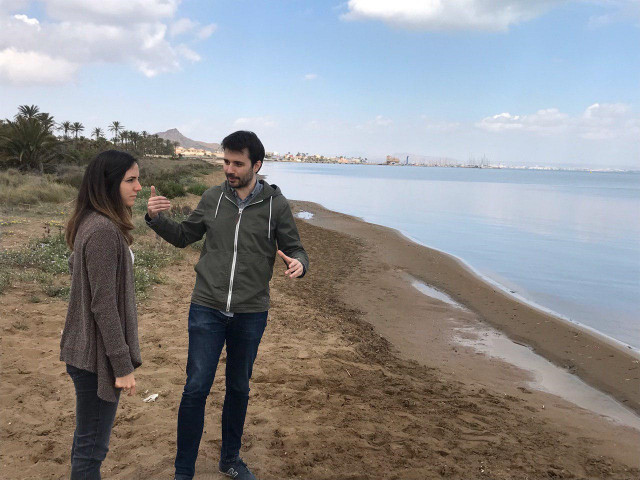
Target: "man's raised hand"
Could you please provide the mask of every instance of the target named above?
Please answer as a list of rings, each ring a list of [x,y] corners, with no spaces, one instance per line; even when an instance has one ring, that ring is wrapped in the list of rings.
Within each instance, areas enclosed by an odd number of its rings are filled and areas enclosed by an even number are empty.
[[[280,250],[278,250],[277,253],[282,259],[284,261],[288,268],[284,273],[285,276],[289,276],[289,278],[296,278],[302,275],[304,271],[304,267],[298,259],[291,258],[286,255]]]
[[[171,207],[170,201],[165,197],[156,195],[155,187],[151,185],[151,195],[148,201],[148,214],[151,219],[155,218],[160,212],[169,210]]]

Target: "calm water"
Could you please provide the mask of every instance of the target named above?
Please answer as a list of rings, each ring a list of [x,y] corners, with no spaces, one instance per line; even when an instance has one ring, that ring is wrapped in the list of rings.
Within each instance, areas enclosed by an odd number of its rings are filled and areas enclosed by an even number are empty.
[[[266,162],[261,172],[268,176],[268,182],[278,184],[288,198],[317,202],[329,209],[360,217],[370,222],[395,228],[419,242],[459,257],[479,272],[529,300],[632,346],[640,347],[640,173],[602,173],[550,171],[466,169],[277,163]]]

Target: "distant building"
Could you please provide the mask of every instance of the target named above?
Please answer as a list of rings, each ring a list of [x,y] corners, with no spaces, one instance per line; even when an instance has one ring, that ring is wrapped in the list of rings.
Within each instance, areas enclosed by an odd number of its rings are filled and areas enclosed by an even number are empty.
[[[389,165],[398,165],[400,164],[400,160],[396,157],[390,156],[392,155],[387,155],[386,158],[386,164]]]
[[[211,156],[213,153],[203,149],[187,148],[177,146],[175,151],[176,155],[181,155],[185,157],[198,157]]]

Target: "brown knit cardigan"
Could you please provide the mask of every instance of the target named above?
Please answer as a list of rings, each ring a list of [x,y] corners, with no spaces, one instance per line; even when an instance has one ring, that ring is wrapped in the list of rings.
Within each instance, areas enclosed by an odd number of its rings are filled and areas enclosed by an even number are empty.
[[[141,363],[139,344],[132,258],[126,240],[116,225],[106,217],[93,211],[81,223],[78,229],[69,263],[72,278],[68,311],[61,341],[60,359],[69,365],[98,374],[98,396],[105,401],[116,402],[119,389],[115,389],[115,378],[131,374]]]

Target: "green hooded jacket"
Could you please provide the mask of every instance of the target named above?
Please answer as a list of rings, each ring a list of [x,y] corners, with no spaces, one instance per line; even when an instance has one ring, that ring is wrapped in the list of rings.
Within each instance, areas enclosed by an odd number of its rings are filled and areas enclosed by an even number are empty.
[[[161,215],[151,220],[147,217],[147,224],[162,238],[176,247],[183,248],[206,236],[199,260],[195,267],[196,281],[191,302],[220,310],[242,313],[267,311],[270,305],[269,286],[277,250],[281,250],[288,256],[302,262],[305,274],[309,267],[309,258],[302,245],[289,204],[278,187],[259,180],[263,185],[262,191],[242,210],[235,204],[233,192],[226,181],[205,191],[197,207],[185,221],[178,223]]]

